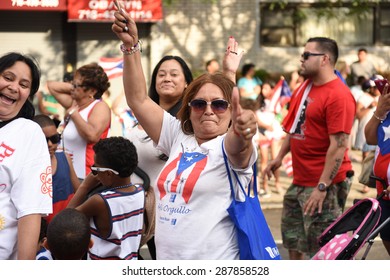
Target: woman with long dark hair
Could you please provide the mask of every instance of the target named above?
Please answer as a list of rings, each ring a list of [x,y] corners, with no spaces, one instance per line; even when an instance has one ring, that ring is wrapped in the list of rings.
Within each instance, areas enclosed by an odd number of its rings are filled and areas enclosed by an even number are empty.
[[[40,78],[40,71],[34,59],[19,53],[11,52],[0,57],[0,181],[0,238],[1,242],[0,249],[0,259],[35,259],[41,224],[41,216],[52,212],[52,195],[50,158],[44,134],[39,126],[31,120],[34,115],[34,108],[29,99],[33,97],[39,88]]]

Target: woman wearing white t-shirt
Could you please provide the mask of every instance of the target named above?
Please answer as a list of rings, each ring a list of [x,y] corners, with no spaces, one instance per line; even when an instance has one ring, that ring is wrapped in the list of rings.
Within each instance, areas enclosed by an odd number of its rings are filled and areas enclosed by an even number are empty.
[[[257,156],[255,144],[252,140],[257,128],[256,118],[253,111],[241,109],[238,90],[235,86],[235,74],[243,53],[238,50],[238,44],[233,37],[229,37],[224,60],[224,74],[204,74],[190,83],[185,91],[181,108],[176,119],[165,111],[146,94],[145,79],[142,68],[138,35],[135,22],[123,11],[115,12],[115,20],[112,29],[123,43],[121,49],[124,54],[124,88],[128,104],[138,120],[157,147],[169,158],[157,179],[156,196],[156,226],[155,235],[157,259],[172,259],[176,260],[191,259],[239,259],[239,253],[236,229],[226,210],[233,201],[222,151],[223,142],[230,166],[236,171],[242,185],[248,185],[253,175],[252,165],[256,162]]]
[[[0,182],[0,260],[12,259],[35,260],[41,225],[41,216],[52,213],[52,194],[50,157],[44,135],[39,125],[33,122],[34,109],[28,98],[32,98],[39,88],[40,72],[33,59],[18,53],[10,53],[0,57]]]
[[[192,74],[187,64],[182,58],[177,56],[167,55],[162,58],[157,64],[154,69],[152,75],[148,94],[152,100],[156,102],[162,108],[175,117],[182,104],[182,99],[184,91],[193,79]],[[149,177],[151,186],[156,186],[155,182],[159,173],[169,158],[155,147],[152,140],[147,134],[140,124],[130,130],[126,137],[136,146],[139,160],[138,167],[146,173]],[[156,258],[154,242],[153,236],[148,242],[149,251],[152,259]],[[143,182],[137,175],[137,170],[132,175],[132,182]]]

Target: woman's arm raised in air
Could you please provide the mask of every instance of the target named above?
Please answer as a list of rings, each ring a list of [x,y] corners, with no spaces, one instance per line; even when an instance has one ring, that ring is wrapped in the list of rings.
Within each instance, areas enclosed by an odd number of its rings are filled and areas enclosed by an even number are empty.
[[[137,119],[151,139],[157,144],[160,136],[163,118],[163,110],[160,106],[150,99],[147,93],[147,88],[141,61],[141,50],[142,44],[139,39],[137,27],[133,19],[122,9],[121,9],[115,13],[115,20],[112,26],[112,30],[123,43],[121,48],[124,54],[123,57],[124,64],[123,73],[123,81],[127,104],[131,109]]]

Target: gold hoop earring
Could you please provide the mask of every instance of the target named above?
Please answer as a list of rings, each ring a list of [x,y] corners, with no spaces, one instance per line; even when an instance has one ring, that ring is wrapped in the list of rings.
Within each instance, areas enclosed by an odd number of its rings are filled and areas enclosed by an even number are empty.
[[[187,119],[183,122],[183,132],[187,134],[191,134],[194,132],[192,131],[187,131],[187,127],[186,123],[191,120]],[[190,126],[192,127],[191,123]]]

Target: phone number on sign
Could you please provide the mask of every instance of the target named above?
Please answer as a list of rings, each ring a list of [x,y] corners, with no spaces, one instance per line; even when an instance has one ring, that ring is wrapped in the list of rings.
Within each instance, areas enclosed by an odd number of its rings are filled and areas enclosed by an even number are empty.
[[[103,11],[99,12],[98,10],[79,10],[78,13],[78,18],[81,20],[113,20],[115,11],[114,10],[108,11]],[[151,19],[153,16],[151,11],[130,11],[129,14],[131,18],[136,19]]]

